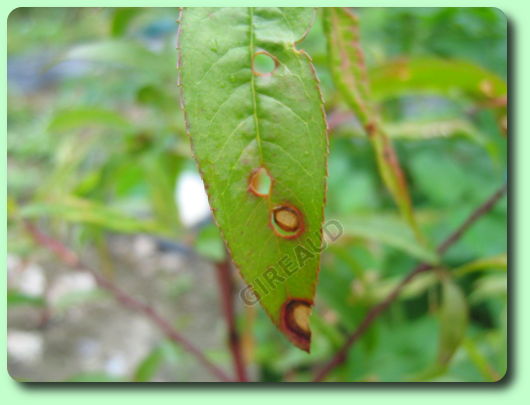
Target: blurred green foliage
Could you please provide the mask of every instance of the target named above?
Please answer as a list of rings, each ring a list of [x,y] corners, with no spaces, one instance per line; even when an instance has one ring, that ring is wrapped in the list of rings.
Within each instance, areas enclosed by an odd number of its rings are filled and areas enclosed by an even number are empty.
[[[74,250],[103,245],[111,233],[147,233],[185,245],[195,231],[182,225],[175,200],[175,185],[182,171],[195,170],[179,104],[176,69],[177,9],[47,9],[17,8],[8,20],[8,200],[9,252],[26,258],[36,249],[24,233],[23,219],[31,217],[58,234],[68,235]],[[491,91],[502,93],[507,77],[506,20],[499,10],[490,8],[370,8],[354,10],[360,16],[361,38],[385,127],[392,137],[408,181],[419,224],[433,245],[440,242],[479,204],[507,178],[507,140],[498,122],[506,111],[483,102]],[[504,376],[507,365],[507,291],[506,287],[507,205],[505,198],[443,257],[440,271],[419,277],[352,349],[345,364],[330,374],[331,381],[494,381]],[[431,258],[409,235],[379,177],[369,145],[354,117],[348,117],[331,129],[329,177],[326,216],[343,222],[346,234],[323,254],[315,313],[312,318],[314,339],[311,356],[291,347],[274,329],[261,309],[252,325],[241,315],[240,324],[251,328],[255,342],[252,360],[262,381],[309,380],[314,366],[328,359],[367,312],[417,261]],[[301,46],[311,54],[322,85],[329,120],[349,111],[333,85],[327,64],[325,40],[319,18]],[[201,254],[217,261],[222,255],[222,245],[215,228],[207,224],[192,245]],[[163,341],[138,367],[131,380],[149,381],[169,354]],[[407,81],[396,91],[397,60],[413,62],[425,80]],[[10,290],[8,304],[41,306],[44,302]],[[114,380],[107,376],[81,373],[71,380]],[[453,70],[439,67],[456,59]]]

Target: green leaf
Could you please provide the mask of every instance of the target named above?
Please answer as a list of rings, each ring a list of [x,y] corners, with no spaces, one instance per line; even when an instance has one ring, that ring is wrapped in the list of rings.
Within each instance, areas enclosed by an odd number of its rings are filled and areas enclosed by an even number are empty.
[[[113,37],[118,37],[123,36],[126,32],[131,22],[142,10],[141,8],[124,7],[114,9],[114,11],[111,23],[111,33]]]
[[[43,307],[45,304],[45,298],[28,295],[15,290],[9,289],[7,292],[7,303],[8,307],[23,305],[39,307]]]
[[[314,10],[305,8],[188,8],[181,15],[180,50],[180,78],[192,147],[207,189],[214,216],[233,258],[243,277],[260,297],[260,301],[273,322],[298,347],[309,350],[310,332],[307,322],[315,291],[319,262],[326,177],[327,143],[326,126],[318,84],[308,55],[295,47],[310,29],[314,16]],[[253,58],[261,55],[273,59],[272,69],[269,63],[253,66]]]
[[[126,233],[143,232],[164,233],[164,229],[156,223],[145,220],[141,220],[127,216],[116,210],[94,201],[87,200],[70,196],[62,196],[60,200],[47,202],[38,202],[24,206],[20,211],[20,217],[25,218],[56,217],[69,222],[78,223],[84,223],[99,226],[105,229]]]
[[[455,276],[461,276],[470,273],[483,270],[490,269],[496,269],[502,271],[507,271],[507,254],[502,254],[495,256],[476,260],[459,267],[454,270]]]
[[[449,118],[445,119],[423,120],[409,120],[402,122],[383,122],[382,125],[385,133],[393,140],[400,140],[415,141],[428,140],[438,138],[455,138],[460,137],[469,139],[480,144],[484,144],[484,135],[468,120],[457,118]],[[349,136],[364,137],[365,135],[361,128],[356,125],[345,124],[344,123],[344,130],[333,133],[339,136]]]
[[[379,171],[384,182],[403,216],[414,231],[417,240],[425,246],[426,242],[417,225],[415,218],[406,180],[399,163],[397,155],[388,136],[382,129],[379,118],[372,103],[362,48],[360,43],[358,18],[347,9],[343,8],[324,8],[323,15],[324,28],[328,45],[328,56],[330,69],[336,86],[365,129],[374,150]]]
[[[507,83],[497,75],[467,61],[430,58],[411,58],[392,61],[369,71],[372,94],[378,100],[407,94],[428,93],[456,97],[463,95],[479,100],[504,97],[507,93]]]
[[[446,366],[462,343],[467,329],[468,321],[468,309],[466,299],[460,287],[448,276],[444,275],[442,281],[442,302],[440,310],[440,339],[438,357],[438,364],[441,366]]]
[[[152,209],[159,222],[166,224],[168,228],[177,229],[180,223],[178,218],[178,214],[174,196],[175,192],[176,171],[170,170],[169,165],[165,165],[165,159],[161,156],[146,155],[142,161],[142,165],[146,181],[148,186]]]
[[[482,143],[478,129],[474,127],[472,123],[466,120],[457,118],[451,118],[453,119],[426,121],[411,121],[395,123],[384,123],[385,130],[392,139],[423,140],[438,138],[446,138],[462,136]]]
[[[328,62],[335,85],[364,127],[374,119],[374,112],[370,100],[370,91],[363,53],[360,42],[358,17],[345,8],[332,7],[323,9],[323,25],[327,41],[328,57]]]
[[[108,127],[122,129],[126,129],[130,128],[130,125],[126,119],[120,114],[114,111],[91,107],[89,108],[81,108],[59,111],[53,116],[49,124],[48,129],[50,131],[64,132],[89,127]]]
[[[501,376],[488,361],[487,357],[482,353],[477,343],[474,339],[466,338],[463,343],[463,346],[466,351],[468,356],[470,360],[487,382],[488,381],[495,382],[500,380]]]
[[[367,239],[382,243],[403,251],[427,263],[436,264],[439,260],[436,251],[418,243],[413,233],[409,227],[397,217],[379,215],[381,216],[369,216],[345,218],[340,220],[343,227],[345,236],[356,237]]]
[[[164,359],[164,352],[160,346],[157,346],[142,360],[135,370],[133,380],[136,382],[145,382],[149,381],[153,378],[160,366]]]
[[[487,276],[484,276],[477,280],[473,288],[473,292],[470,294],[470,302],[476,303],[490,299],[496,297],[501,297],[505,299],[507,292],[507,282],[506,275],[492,274]]]
[[[402,292],[399,295],[395,300],[404,300],[413,298],[418,296],[426,291],[431,287],[438,283],[438,279],[433,272],[426,272],[417,276],[403,288]],[[375,303],[381,302],[384,299],[399,285],[402,280],[401,276],[387,280],[381,281],[373,291],[373,299]]]

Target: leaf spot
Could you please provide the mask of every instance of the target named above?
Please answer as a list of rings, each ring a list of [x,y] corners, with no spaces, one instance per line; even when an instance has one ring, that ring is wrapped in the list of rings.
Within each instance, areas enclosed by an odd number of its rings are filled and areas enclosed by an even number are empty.
[[[273,229],[277,235],[283,238],[290,239],[297,237],[303,232],[304,228],[303,217],[299,210],[293,206],[285,204],[273,208],[271,218],[271,224]]]
[[[293,298],[286,301],[284,304],[282,309],[281,320],[282,327],[290,338],[297,346],[306,351],[309,352],[311,336],[309,320],[312,302],[304,299]]]
[[[251,175],[249,179],[249,191],[255,195],[259,197],[268,197],[270,194],[272,186],[272,178],[266,168],[262,167],[254,170]]]
[[[273,56],[269,53],[265,51],[258,51],[253,55],[252,60],[252,73],[257,76],[268,76],[272,75],[279,65],[279,61]]]

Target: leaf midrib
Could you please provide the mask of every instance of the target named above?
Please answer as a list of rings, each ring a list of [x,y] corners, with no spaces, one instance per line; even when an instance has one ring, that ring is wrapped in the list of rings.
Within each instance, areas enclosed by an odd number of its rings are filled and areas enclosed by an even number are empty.
[[[260,130],[258,114],[257,92],[255,82],[255,75],[253,69],[253,57],[255,50],[255,43],[254,23],[253,19],[254,15],[254,8],[249,6],[249,53],[251,70],[250,74],[251,78],[250,84],[252,97],[254,122],[256,130],[256,136],[258,148],[260,164],[261,167],[265,167],[264,162],[264,158],[262,148],[262,142],[260,134]],[[272,202],[270,194],[266,198],[266,203],[270,212],[272,208]],[[277,250],[281,249],[279,240],[275,238],[272,232],[269,237],[276,241]],[[284,295],[287,295],[287,285],[283,283],[283,289]],[[271,318],[275,318],[271,312]],[[267,313],[268,309],[264,307]]]
[[[250,83],[252,99],[253,109],[253,113],[256,135],[258,149],[259,153],[260,165],[263,166],[264,160],[263,156],[259,122],[258,114],[257,99],[257,93],[255,84],[255,80],[252,63],[253,61],[253,55],[255,51],[255,43],[254,24],[253,20],[254,14],[254,8],[249,6],[249,53],[251,70],[250,75],[251,79]]]

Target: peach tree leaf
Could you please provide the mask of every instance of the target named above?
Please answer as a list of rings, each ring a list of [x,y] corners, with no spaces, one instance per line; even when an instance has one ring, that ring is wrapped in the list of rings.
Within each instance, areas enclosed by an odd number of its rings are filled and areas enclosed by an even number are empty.
[[[507,83],[496,74],[470,62],[459,60],[450,60],[430,57],[432,58],[404,58],[390,61],[380,66],[371,69],[369,73],[373,97],[379,100],[410,94],[438,94],[450,97],[455,96],[467,96],[478,101],[506,97],[507,91]]]
[[[438,379],[446,374],[451,362],[459,348],[466,345],[465,340],[469,322],[469,310],[464,293],[458,284],[452,279],[451,274],[442,269],[436,269],[436,275],[430,272],[423,274],[422,277],[430,277],[426,284],[426,288],[432,286],[433,282],[437,279],[441,282],[441,291],[440,304],[438,316],[439,320],[439,337],[436,361],[434,362],[423,371],[409,380],[412,381],[430,381]]]
[[[420,260],[431,264],[435,264],[439,262],[438,254],[434,250],[417,243],[413,231],[397,216],[391,216],[383,215],[373,216],[364,214],[363,216],[345,218],[341,220],[345,237],[350,237],[360,238],[383,244],[400,250]]]
[[[371,96],[362,48],[360,43],[358,18],[348,10],[344,8],[323,8],[323,15],[324,30],[327,38],[329,64],[335,85],[365,129],[374,150],[377,164],[382,179],[397,205],[403,217],[409,224],[414,231],[417,239],[421,244],[426,245],[424,237],[417,226],[407,184],[396,154],[388,135],[384,132],[379,122],[379,118],[372,103]]]
[[[181,13],[179,39],[179,73],[183,105],[194,155],[207,190],[212,211],[233,260],[249,287],[241,296],[252,302],[254,292],[276,326],[297,346],[308,351],[310,346],[309,316],[314,297],[320,256],[328,144],[323,106],[318,84],[309,56],[296,48],[296,43],[305,37],[314,20],[314,10],[306,8],[186,8]]]
[[[505,135],[507,130],[507,83],[498,75],[470,62],[461,60],[451,60],[435,58],[422,57],[417,58],[403,58],[391,61],[370,71],[371,87],[374,98],[382,100],[398,96],[421,94],[436,94],[445,96],[449,98],[468,98],[482,107],[488,107],[492,108],[496,116],[501,133]]]
[[[468,308],[465,295],[458,285],[448,276],[444,276],[442,280],[442,296],[440,312],[440,338],[438,356],[438,364],[446,366],[462,343],[465,337],[468,323]]]
[[[488,270],[494,270],[502,272],[507,272],[507,262],[508,260],[506,252],[495,256],[483,258],[478,259],[471,262],[463,265],[453,270],[454,275],[458,277],[462,276],[479,271]]]

